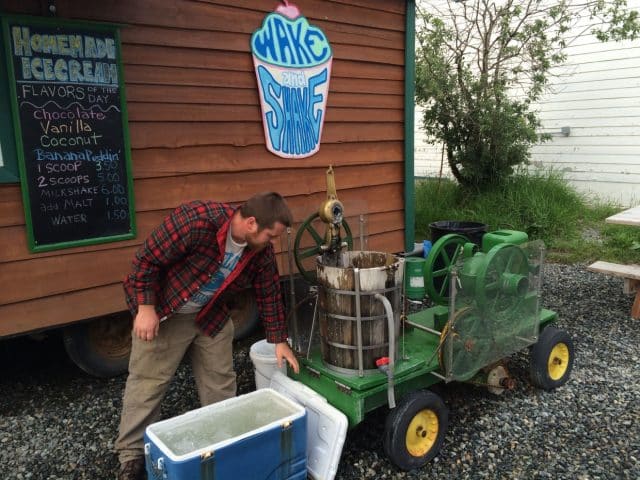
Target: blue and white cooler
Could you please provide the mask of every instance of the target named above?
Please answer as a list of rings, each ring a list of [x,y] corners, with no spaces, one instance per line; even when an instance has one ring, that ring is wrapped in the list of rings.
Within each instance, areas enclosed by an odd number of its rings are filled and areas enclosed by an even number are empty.
[[[191,411],[179,416],[150,425],[145,432],[145,451],[148,480],[222,480],[226,479],[303,480],[307,478],[307,421],[305,407],[269,387]]]

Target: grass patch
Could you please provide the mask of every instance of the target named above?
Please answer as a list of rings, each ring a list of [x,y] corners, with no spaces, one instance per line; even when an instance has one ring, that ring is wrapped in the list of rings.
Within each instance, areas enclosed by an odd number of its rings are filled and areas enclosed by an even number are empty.
[[[543,173],[520,173],[513,176],[504,184],[482,193],[465,191],[452,181],[444,179],[434,179],[418,180],[416,184],[416,241],[430,238],[429,223],[441,220],[475,221],[487,224],[489,230],[506,229],[525,231],[531,240],[542,239],[548,247],[548,260],[570,263],[604,260],[623,263],[640,263],[640,229],[635,227],[605,224],[605,218],[621,210],[620,205],[588,199],[571,187],[561,174],[550,171]]]

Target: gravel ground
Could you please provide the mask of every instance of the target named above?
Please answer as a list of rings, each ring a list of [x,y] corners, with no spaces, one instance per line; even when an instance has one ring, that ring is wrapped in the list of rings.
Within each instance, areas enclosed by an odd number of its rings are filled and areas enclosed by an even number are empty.
[[[543,305],[560,313],[559,325],[573,336],[578,354],[570,383],[548,394],[528,384],[528,355],[524,353],[514,356],[509,368],[518,381],[516,389],[497,397],[480,388],[461,384],[449,384],[441,393],[450,410],[449,427],[442,452],[434,461],[418,471],[400,472],[384,456],[381,441],[386,413],[378,410],[348,434],[336,479],[450,479],[454,478],[527,479],[640,479],[640,323],[629,318],[632,298],[622,294],[622,281],[586,271],[583,266],[546,265]],[[28,338],[0,342],[0,479],[110,479],[115,477],[117,461],[112,449],[118,423],[125,377],[103,380],[88,377],[67,360],[58,337],[52,337],[37,344]],[[163,406],[163,416],[170,417],[198,407],[197,396],[187,365],[181,366]],[[260,337],[255,336],[237,344],[235,360],[239,376],[239,392],[245,393],[255,388],[248,347]]]

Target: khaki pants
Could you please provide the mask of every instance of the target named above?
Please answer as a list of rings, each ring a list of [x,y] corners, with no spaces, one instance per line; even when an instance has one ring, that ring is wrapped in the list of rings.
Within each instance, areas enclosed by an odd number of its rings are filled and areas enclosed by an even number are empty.
[[[236,392],[236,376],[233,370],[232,344],[233,336],[233,322],[229,320],[218,334],[212,338],[201,334],[195,323],[195,314],[178,314],[161,323],[158,336],[151,342],[143,341],[132,335],[132,348],[129,366],[129,374],[125,387],[119,433],[115,446],[121,464],[144,454],[143,445],[143,436],[146,427],[160,419],[160,406],[172,379],[184,355],[188,351],[201,405],[203,406],[235,396]]]

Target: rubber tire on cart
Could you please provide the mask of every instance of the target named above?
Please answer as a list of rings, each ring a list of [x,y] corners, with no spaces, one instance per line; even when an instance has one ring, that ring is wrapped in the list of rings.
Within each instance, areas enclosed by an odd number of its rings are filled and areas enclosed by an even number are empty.
[[[572,339],[566,332],[550,326],[545,328],[540,334],[538,341],[532,346],[530,356],[530,373],[532,384],[537,387],[548,391],[556,388],[566,383],[570,376],[574,361],[574,347]]]
[[[448,423],[448,410],[440,397],[429,390],[419,390],[410,393],[403,397],[398,406],[390,411],[386,421],[383,443],[383,447],[386,454],[395,465],[404,470],[410,470],[422,467],[436,456],[442,447]]]
[[[125,373],[128,369],[128,365],[131,348],[132,317],[128,312],[117,313],[67,327],[63,331],[63,339],[66,352],[73,362],[84,371],[91,375],[99,377],[112,377]]]

